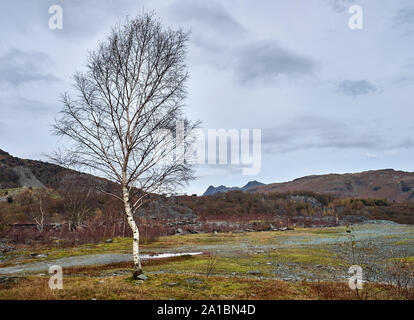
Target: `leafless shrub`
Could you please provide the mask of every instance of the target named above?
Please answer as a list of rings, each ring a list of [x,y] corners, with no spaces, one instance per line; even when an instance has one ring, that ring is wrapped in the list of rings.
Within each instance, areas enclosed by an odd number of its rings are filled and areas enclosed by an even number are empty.
[[[208,255],[205,271],[206,278],[208,278],[215,272],[218,261],[218,255],[213,253]]]
[[[24,213],[31,220],[35,223],[39,232],[43,232],[45,227],[46,222],[50,215],[49,210],[51,206],[51,194],[50,190],[46,189],[33,190],[27,189],[21,193],[17,196],[16,200],[22,204]]]
[[[414,299],[414,265],[405,258],[395,259],[387,263],[387,283],[391,285],[395,288],[397,295],[403,299]]]

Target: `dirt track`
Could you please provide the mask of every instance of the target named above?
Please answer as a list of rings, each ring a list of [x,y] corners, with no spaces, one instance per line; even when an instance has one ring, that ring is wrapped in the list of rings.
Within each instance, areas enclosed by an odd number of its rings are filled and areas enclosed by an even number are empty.
[[[0,274],[6,274],[27,273],[48,271],[50,266],[57,265],[63,267],[72,267],[96,265],[104,265],[132,261],[132,255],[128,254],[98,254],[94,255],[87,255],[64,258],[48,261],[27,264],[10,267],[0,268]],[[141,260],[166,258],[185,255],[197,255],[202,253],[200,252],[193,253],[187,253],[163,254],[151,256],[149,255],[142,255]]]

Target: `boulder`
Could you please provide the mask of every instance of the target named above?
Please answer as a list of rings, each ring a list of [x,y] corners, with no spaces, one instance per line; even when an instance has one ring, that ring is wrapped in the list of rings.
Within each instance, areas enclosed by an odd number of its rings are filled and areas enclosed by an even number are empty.
[[[274,224],[270,224],[268,228],[268,231],[275,231],[278,229],[272,225]]]
[[[138,275],[136,279],[139,280],[140,280],[144,281],[148,279],[149,278],[145,275],[143,274],[139,274],[141,275]]]

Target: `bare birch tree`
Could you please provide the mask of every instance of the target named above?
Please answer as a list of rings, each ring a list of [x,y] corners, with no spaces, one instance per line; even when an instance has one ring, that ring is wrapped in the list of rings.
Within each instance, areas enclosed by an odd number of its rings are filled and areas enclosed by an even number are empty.
[[[88,168],[94,173],[98,172],[119,185],[119,192],[106,191],[122,202],[128,223],[133,233],[134,278],[143,273],[139,253],[139,230],[134,218],[134,214],[152,194],[170,193],[194,177],[190,163],[184,159],[185,149],[189,148],[189,139],[183,139],[182,134],[176,128],[180,122],[188,138],[198,125],[187,120],[183,114],[183,105],[186,94],[187,67],[185,63],[188,34],[180,29],[176,30],[164,28],[153,13],[142,13],[134,19],[127,19],[124,25],[119,24],[114,27],[107,39],[100,43],[95,51],[90,52],[85,72],[75,74],[75,93],[71,95],[66,92],[63,96],[64,107],[57,117],[54,127],[57,135],[67,138],[70,146],[56,156],[54,160],[68,161],[74,166]]]

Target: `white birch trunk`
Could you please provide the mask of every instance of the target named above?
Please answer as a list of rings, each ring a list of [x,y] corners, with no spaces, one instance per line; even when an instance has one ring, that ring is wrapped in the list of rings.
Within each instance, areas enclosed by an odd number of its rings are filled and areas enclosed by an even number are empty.
[[[126,187],[124,186],[122,187],[123,193],[123,200],[128,223],[133,233],[133,249],[134,271],[134,275],[133,275],[135,278],[141,274],[142,274],[142,268],[140,259],[139,254],[139,238],[140,240],[139,230],[134,220],[133,215],[130,204],[129,193]]]

